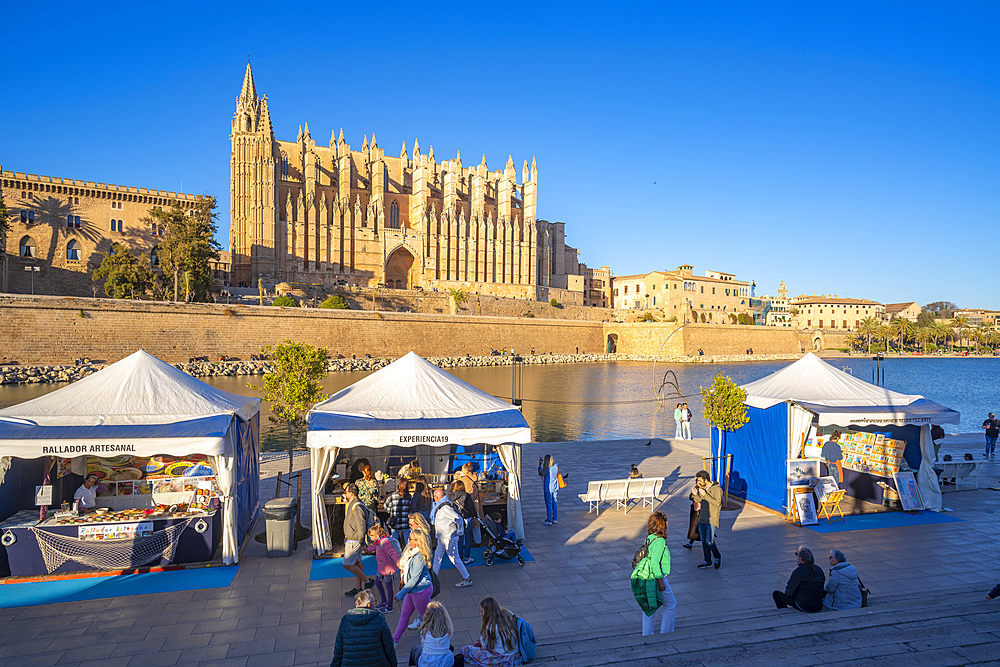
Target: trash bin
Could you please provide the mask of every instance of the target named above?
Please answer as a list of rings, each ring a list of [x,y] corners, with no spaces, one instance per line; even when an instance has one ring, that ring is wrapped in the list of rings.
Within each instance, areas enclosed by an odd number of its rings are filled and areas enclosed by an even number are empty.
[[[266,537],[267,557],[273,557],[290,556],[293,548],[294,536],[294,516],[296,512],[296,500],[292,498],[275,498],[264,504],[263,512],[266,523]]]

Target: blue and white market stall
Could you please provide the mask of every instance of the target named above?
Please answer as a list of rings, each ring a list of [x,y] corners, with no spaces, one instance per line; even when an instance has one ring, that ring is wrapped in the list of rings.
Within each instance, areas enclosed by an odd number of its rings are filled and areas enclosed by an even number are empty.
[[[259,511],[259,400],[219,390],[140,350],[96,373],[36,399],[0,410],[0,456],[22,461],[42,460],[43,478],[4,479],[3,486],[21,484],[21,511],[0,524],[12,575],[30,575],[86,569],[113,570],[211,559],[219,543],[223,563],[234,563]],[[97,512],[79,515],[58,506],[60,497],[47,501],[55,506],[41,513],[28,490],[41,485],[44,498],[61,475],[74,481],[67,486],[69,497],[87,473],[97,475],[104,490],[97,498]]]
[[[712,457],[733,456],[731,483],[732,494],[784,514],[789,506],[787,467],[789,461],[806,458],[809,435],[825,431],[838,430],[845,434],[864,433],[906,445],[894,463],[914,470],[925,509],[941,509],[940,487],[933,466],[935,456],[930,431],[933,424],[959,424],[960,413],[919,396],[899,393],[865,382],[809,353],[794,363],[760,380],[744,385],[749,422],[738,430],[724,433],[712,428]],[[869,502],[881,502],[882,492],[878,482],[893,486],[892,460],[855,466],[853,470],[842,464],[840,485],[849,496]]]
[[[457,450],[479,445],[495,448],[506,474],[506,509],[508,524],[522,540],[524,535],[520,499],[520,445],[531,442],[531,431],[519,409],[447,373],[414,353],[410,353],[316,405],[309,413],[307,439],[311,462],[313,544],[316,555],[322,555],[334,547],[326,505],[334,501],[327,492],[327,483],[343,450],[350,450],[351,456],[370,458],[373,470],[387,470],[389,456],[423,459],[441,468],[435,472],[448,473],[447,461]]]

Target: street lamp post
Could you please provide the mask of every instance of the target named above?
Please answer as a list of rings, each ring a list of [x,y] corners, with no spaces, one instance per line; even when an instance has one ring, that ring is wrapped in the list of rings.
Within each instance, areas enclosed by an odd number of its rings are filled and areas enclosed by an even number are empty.
[[[33,281],[34,273],[40,271],[40,267],[36,266],[25,266],[23,270],[31,273],[31,294],[34,295],[33,288]]]

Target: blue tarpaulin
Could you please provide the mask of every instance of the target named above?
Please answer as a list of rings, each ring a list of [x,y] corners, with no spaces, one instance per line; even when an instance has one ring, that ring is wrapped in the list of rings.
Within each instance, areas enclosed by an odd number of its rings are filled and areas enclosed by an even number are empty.
[[[728,454],[733,454],[730,494],[780,512],[785,512],[786,492],[787,425],[787,404],[781,403],[767,409],[747,407],[749,422],[738,430],[724,433],[724,442],[720,444],[720,430],[712,428],[712,457],[722,457]]]

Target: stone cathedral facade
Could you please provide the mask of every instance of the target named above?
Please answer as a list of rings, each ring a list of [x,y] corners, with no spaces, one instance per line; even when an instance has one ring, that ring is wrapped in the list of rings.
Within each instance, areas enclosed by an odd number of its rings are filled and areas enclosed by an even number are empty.
[[[566,291],[582,294],[583,283],[577,250],[565,245],[564,224],[537,220],[537,169],[534,161],[522,165],[520,184],[511,157],[502,171],[488,171],[485,156],[478,166],[463,166],[461,156],[436,163],[433,148],[423,155],[416,141],[410,154],[404,143],[398,157],[386,155],[373,136],[356,151],[340,136],[331,136],[329,146],[316,145],[306,123],[294,142],[275,140],[266,97],[258,98],[249,64],[231,126],[231,224],[232,280],[234,284],[293,282],[331,286],[350,284],[402,288],[460,288],[472,292],[530,299],[566,298]]]

